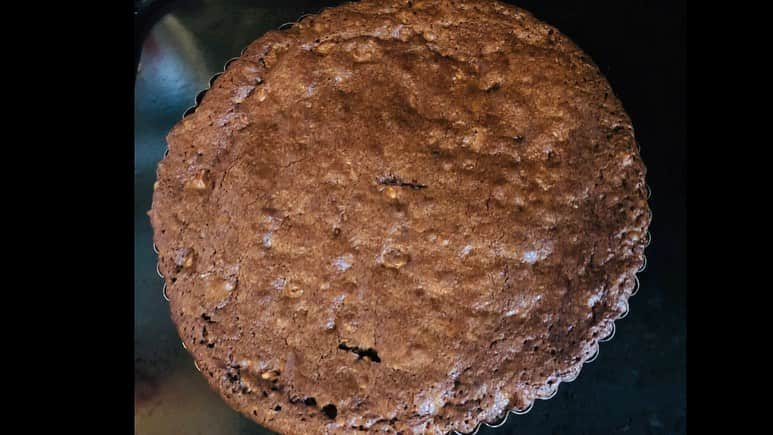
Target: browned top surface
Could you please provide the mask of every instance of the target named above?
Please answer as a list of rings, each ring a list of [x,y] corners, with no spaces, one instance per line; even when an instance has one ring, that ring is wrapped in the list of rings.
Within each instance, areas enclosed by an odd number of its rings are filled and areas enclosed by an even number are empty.
[[[263,425],[285,433],[338,433],[363,428],[401,432],[470,431],[481,421],[493,421],[511,407],[522,408],[563,378],[575,374],[593,344],[623,309],[642,258],[649,217],[642,165],[627,115],[592,61],[565,37],[521,10],[494,2],[368,1],[327,10],[283,32],[270,32],[253,43],[216,82],[195,113],[176,125],[168,137],[170,154],[160,163],[151,216],[174,321],[203,374],[230,404]]]

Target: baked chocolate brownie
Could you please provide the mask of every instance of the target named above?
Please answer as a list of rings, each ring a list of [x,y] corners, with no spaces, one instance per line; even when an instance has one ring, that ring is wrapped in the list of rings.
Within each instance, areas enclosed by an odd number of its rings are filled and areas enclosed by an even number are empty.
[[[646,197],[645,168],[639,156],[630,119],[593,61],[564,35],[520,9],[493,1],[365,1],[333,7],[286,30],[268,32],[249,46],[216,81],[196,110],[175,126],[168,136],[169,154],[160,164],[150,215],[174,323],[203,375],[230,405],[262,425],[282,433],[353,433],[361,430],[400,433],[471,432],[480,422],[494,422],[511,409],[523,409],[574,375],[625,308],[642,261],[650,215]]]

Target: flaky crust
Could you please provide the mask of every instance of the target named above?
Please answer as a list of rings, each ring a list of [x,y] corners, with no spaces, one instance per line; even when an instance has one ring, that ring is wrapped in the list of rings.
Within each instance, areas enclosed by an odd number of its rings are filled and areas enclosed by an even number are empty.
[[[353,433],[361,430],[428,433],[471,430],[484,421],[494,421],[511,408],[523,408],[564,379],[574,377],[593,346],[625,308],[641,263],[650,216],[646,199],[645,168],[639,156],[630,119],[593,62],[560,32],[517,8],[492,1],[427,1],[365,1],[329,9],[284,31],[270,31],[257,40],[218,78],[195,112],[176,125],[168,136],[169,154],[160,164],[150,215],[173,318],[182,339],[211,385],[235,408],[262,425],[283,433]]]

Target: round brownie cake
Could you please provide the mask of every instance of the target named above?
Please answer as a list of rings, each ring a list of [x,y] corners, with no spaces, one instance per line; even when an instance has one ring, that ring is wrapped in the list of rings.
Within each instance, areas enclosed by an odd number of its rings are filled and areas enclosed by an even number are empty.
[[[306,18],[288,30],[268,32],[249,46],[216,80],[195,111],[174,127],[168,136],[169,154],[160,164],[150,215],[174,323],[203,375],[231,406],[267,428],[283,433],[352,433],[364,430],[395,433],[467,432],[550,395],[561,381],[572,379],[627,306],[643,256],[650,218],[644,172],[629,117],[592,60],[561,33],[522,10],[493,1],[390,1],[349,3]]]

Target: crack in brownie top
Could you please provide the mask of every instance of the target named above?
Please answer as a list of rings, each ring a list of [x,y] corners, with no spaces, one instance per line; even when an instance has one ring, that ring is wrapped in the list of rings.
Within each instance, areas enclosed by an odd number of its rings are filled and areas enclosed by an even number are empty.
[[[522,10],[493,1],[426,1],[365,1],[331,8],[284,31],[270,31],[257,40],[217,79],[196,110],[175,126],[168,136],[169,154],[160,164],[150,214],[174,323],[205,377],[230,405],[264,426],[283,433],[345,433],[365,430],[398,433],[441,433],[473,430],[479,422],[500,419],[509,408],[523,408],[575,373],[624,308],[642,261],[649,216],[644,175],[630,120],[597,67],[566,37]]]

